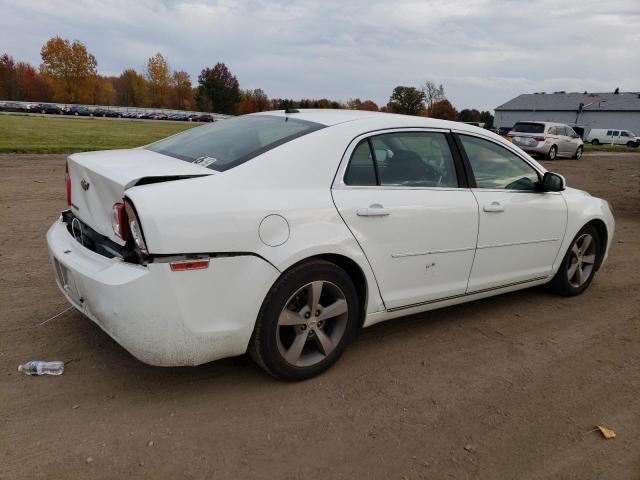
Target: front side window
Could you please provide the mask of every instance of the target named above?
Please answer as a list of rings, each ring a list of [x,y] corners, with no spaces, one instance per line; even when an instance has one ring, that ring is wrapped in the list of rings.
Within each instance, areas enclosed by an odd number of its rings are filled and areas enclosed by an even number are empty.
[[[241,164],[269,150],[307,134],[325,127],[325,125],[293,118],[267,115],[247,115],[214,122],[202,127],[194,128],[148,145],[144,148],[185,161],[199,164],[217,171],[224,171]]]
[[[627,132],[623,131],[620,134],[620,136],[624,137],[628,137],[630,135]]]
[[[570,127],[566,126],[568,127],[565,127],[566,136],[572,137],[577,136],[576,132]]]
[[[457,188],[458,184],[454,161],[445,134],[433,132],[417,132],[398,132],[373,136],[360,142],[353,153],[344,178],[346,185],[372,185],[411,187],[426,187]]]
[[[535,190],[540,179],[536,170],[518,156],[505,148],[490,141],[460,134],[460,139],[472,169],[478,188],[518,190]]]

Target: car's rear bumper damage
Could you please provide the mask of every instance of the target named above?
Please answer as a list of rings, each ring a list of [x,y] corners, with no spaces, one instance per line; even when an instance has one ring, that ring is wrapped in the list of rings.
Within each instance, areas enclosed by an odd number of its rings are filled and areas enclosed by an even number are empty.
[[[48,231],[47,240],[59,287],[70,302],[137,358],[145,363],[161,366],[196,365],[221,358],[242,354],[246,350],[260,306],[268,290],[279,275],[278,270],[261,258],[253,255],[211,256],[208,268],[181,272],[172,271],[168,263],[159,261],[142,265],[126,262],[117,252],[103,251],[104,245],[99,242],[84,245],[61,218]]]

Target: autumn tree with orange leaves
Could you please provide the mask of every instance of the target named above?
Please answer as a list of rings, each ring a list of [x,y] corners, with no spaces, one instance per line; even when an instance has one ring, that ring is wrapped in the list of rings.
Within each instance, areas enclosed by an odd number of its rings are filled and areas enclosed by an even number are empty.
[[[92,99],[94,86],[97,75],[97,62],[95,57],[87,51],[86,45],[77,40],[72,42],[57,36],[47,41],[41,50],[42,63],[39,71],[45,76],[51,79],[56,100],[64,102],[77,103],[90,102]]]

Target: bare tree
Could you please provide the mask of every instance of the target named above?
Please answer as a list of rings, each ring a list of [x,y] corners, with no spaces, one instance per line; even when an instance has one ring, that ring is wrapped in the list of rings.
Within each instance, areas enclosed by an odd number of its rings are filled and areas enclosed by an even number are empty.
[[[431,81],[427,81],[422,88],[422,90],[425,96],[425,101],[427,110],[431,110],[434,104],[441,101],[446,100],[443,85],[436,86],[436,84]]]

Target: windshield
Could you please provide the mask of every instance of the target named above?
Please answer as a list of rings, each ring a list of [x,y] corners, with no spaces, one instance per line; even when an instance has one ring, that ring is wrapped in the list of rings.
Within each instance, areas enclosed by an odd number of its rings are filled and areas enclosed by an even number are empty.
[[[241,164],[267,151],[297,138],[325,127],[325,125],[288,117],[265,115],[248,115],[217,121],[208,125],[188,130],[146,146],[144,148],[185,161],[199,164],[205,167],[221,172]]]
[[[538,123],[523,122],[519,122],[513,127],[512,131],[526,133],[544,133],[544,124]]]

